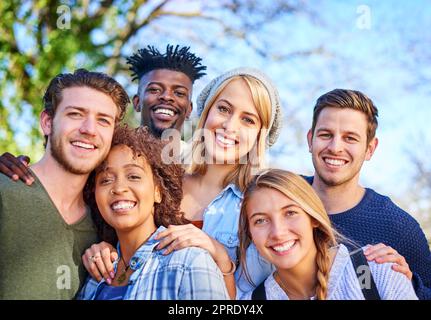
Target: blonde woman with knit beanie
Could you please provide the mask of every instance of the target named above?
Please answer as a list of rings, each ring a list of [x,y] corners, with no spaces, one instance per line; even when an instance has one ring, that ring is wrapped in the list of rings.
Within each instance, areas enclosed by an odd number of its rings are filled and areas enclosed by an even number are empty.
[[[156,236],[155,240],[160,241],[156,249],[167,255],[173,251],[194,246],[207,250],[222,272],[231,299],[236,298],[252,288],[244,278],[238,276],[243,272],[237,267],[239,244],[238,234],[239,216],[243,192],[246,186],[252,180],[253,175],[265,167],[265,152],[276,140],[280,130],[282,118],[279,96],[276,89],[267,76],[260,71],[252,68],[237,68],[224,73],[210,82],[203,90],[197,100],[197,111],[200,118],[193,138],[194,143],[191,149],[191,158],[183,180],[183,198],[181,202],[181,210],[191,223],[184,225],[171,225]],[[86,252],[83,259],[88,271],[96,278],[108,274],[107,270],[112,270],[111,258],[102,245],[95,245]],[[253,267],[249,269],[254,280],[258,282],[270,274],[273,267],[259,256],[252,245],[248,253],[250,263]],[[88,256],[97,255],[103,257],[95,263],[89,263]]]
[[[202,91],[197,100],[197,111],[200,118],[194,136],[190,163],[183,181],[184,197],[181,204],[181,209],[192,224],[181,226],[171,226],[157,237],[161,240],[158,249],[164,249],[167,253],[189,246],[196,246],[208,250],[222,272],[231,297],[235,298],[235,287],[240,296],[242,288],[239,284],[246,282],[238,278],[240,271],[236,270],[238,259],[237,255],[239,242],[238,237],[238,227],[240,207],[243,191],[254,175],[265,166],[265,150],[276,141],[281,125],[281,108],[277,90],[266,75],[258,70],[250,68],[238,68],[229,71],[212,80]],[[273,268],[256,254],[250,256],[255,267],[254,273],[267,276]]]
[[[339,243],[336,239],[346,240],[333,229],[328,216],[320,199],[310,185],[300,176],[284,170],[272,169],[263,172],[255,177],[245,191],[240,218],[240,257],[242,265],[246,265],[245,254],[248,247],[253,243],[262,257],[274,265],[276,270],[254,290],[244,295],[241,299],[268,300],[350,300],[376,299],[392,300],[417,299],[411,281],[403,274],[392,270],[391,263],[378,264],[374,262],[366,263],[362,247],[350,252],[344,245]],[[246,277],[252,282],[245,266],[244,271]]]

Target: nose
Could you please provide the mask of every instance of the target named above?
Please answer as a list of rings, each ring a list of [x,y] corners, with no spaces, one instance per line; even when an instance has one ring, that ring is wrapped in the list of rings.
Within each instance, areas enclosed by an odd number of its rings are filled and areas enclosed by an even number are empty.
[[[91,117],[87,117],[83,122],[79,130],[81,134],[84,134],[94,136],[96,135],[96,120]]]
[[[328,146],[328,150],[332,153],[335,154],[340,153],[342,150],[342,140],[340,136],[334,135],[331,140]]]
[[[238,121],[234,115],[231,116],[225,119],[222,125],[223,129],[228,132],[231,133],[235,133],[238,129]]]
[[[126,182],[124,178],[118,177],[113,184],[111,191],[110,191],[112,195],[118,195],[126,193],[128,191],[128,187]]]
[[[270,235],[271,239],[276,240],[280,239],[284,239],[287,233],[288,235],[289,231],[289,227],[287,223],[279,220],[275,220],[272,224],[271,226]]]
[[[173,92],[171,90],[165,89],[167,90],[163,90],[159,97],[162,101],[170,101],[170,102],[174,101]]]

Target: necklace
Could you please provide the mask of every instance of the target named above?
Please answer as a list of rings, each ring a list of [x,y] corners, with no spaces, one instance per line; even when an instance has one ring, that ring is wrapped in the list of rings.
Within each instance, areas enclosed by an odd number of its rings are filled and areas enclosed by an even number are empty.
[[[120,285],[121,284],[126,280],[126,274],[129,269],[130,265],[126,264],[126,263],[123,258],[123,256],[121,256],[121,259],[124,265],[123,271],[122,272],[117,279],[117,281]]]
[[[274,274],[274,279],[275,279],[277,283],[279,283],[284,292],[289,296],[292,297],[293,295],[289,293],[288,287],[287,287],[282,279],[279,274],[277,270]],[[312,297],[304,297],[308,300],[314,300],[317,298],[314,296],[310,296]]]
[[[131,265],[126,264],[126,263],[122,255],[121,254],[120,258],[123,263],[124,267],[122,273],[118,276],[117,280],[118,284],[121,284],[126,280],[127,276],[127,271],[129,270],[130,266]],[[153,231],[148,237],[138,248],[144,243],[146,243],[157,230],[157,229]],[[145,262],[144,267],[146,263],[147,262]]]

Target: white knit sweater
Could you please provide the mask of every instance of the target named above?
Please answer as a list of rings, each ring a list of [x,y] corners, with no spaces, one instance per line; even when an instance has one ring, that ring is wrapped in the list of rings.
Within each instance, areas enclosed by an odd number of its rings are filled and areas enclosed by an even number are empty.
[[[358,279],[347,248],[341,244],[340,245],[330,272],[328,284],[328,291],[327,300],[364,300]],[[413,288],[411,281],[404,275],[391,269],[392,263],[378,264],[374,262],[368,262],[381,299],[386,300],[416,300],[418,299]],[[289,300],[289,298],[274,278],[272,273],[265,281],[265,287],[266,295],[268,300]],[[249,292],[242,297],[243,300],[250,300],[252,292]]]

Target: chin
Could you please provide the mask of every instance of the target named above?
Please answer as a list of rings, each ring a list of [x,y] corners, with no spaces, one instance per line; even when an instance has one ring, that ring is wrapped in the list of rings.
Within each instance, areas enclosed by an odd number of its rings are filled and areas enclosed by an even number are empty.
[[[351,179],[340,177],[339,178],[335,177],[321,177],[321,180],[327,185],[333,187],[338,186],[344,184],[349,181],[351,180]]]
[[[129,232],[135,228],[136,227],[135,224],[121,223],[117,223],[119,222],[111,224],[111,225],[115,230],[117,232],[123,232],[121,233]]]

